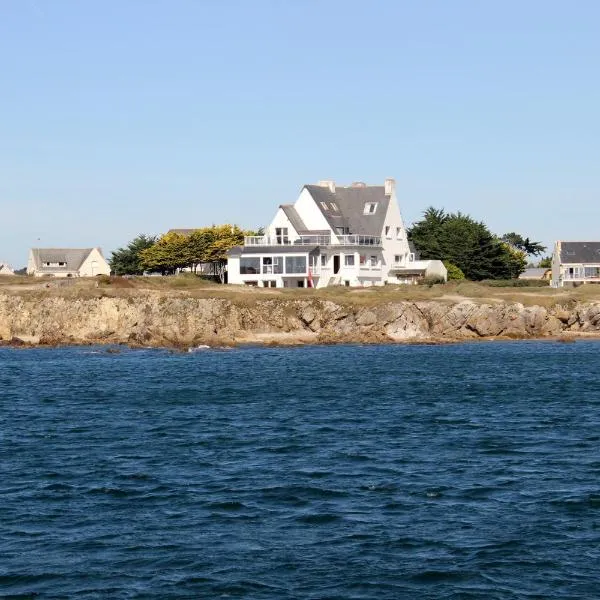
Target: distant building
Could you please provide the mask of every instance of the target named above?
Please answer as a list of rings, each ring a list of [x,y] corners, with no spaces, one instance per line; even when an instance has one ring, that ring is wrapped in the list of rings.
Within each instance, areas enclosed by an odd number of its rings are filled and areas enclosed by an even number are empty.
[[[358,181],[347,187],[338,186],[332,181],[322,181],[315,185],[304,185],[295,204],[280,205],[274,218],[263,236],[246,236],[243,246],[235,247],[228,252],[228,283],[267,287],[324,287],[332,285],[359,286],[374,286],[389,283],[413,283],[424,277],[435,276],[446,279],[447,271],[442,262],[437,260],[419,261],[409,243],[396,196],[394,179],[386,179],[384,185],[370,186]]]
[[[99,247],[82,249],[48,248],[34,248],[30,250],[27,270],[27,274],[37,276],[70,277],[92,277],[98,275],[110,275],[110,268]]]
[[[0,275],[14,275],[14,272],[12,268],[7,263],[0,261]]]
[[[552,258],[552,287],[558,287],[588,283],[600,283],[600,241],[579,242],[556,241]]]
[[[527,268],[524,272],[519,275],[519,279],[530,280],[549,280],[551,277],[551,269],[545,268]]]

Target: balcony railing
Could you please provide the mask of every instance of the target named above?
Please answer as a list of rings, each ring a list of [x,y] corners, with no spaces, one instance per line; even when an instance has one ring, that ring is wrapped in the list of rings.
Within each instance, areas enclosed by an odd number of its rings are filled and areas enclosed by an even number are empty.
[[[381,246],[381,237],[377,236],[369,236],[352,234],[350,235],[338,235],[335,239],[330,235],[310,235],[294,237],[288,236],[246,236],[244,239],[244,246],[286,246],[290,245],[297,246],[365,246],[376,247]]]

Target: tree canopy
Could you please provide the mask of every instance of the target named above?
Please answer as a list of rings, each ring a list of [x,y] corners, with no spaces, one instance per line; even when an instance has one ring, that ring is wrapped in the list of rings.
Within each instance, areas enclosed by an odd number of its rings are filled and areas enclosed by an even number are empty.
[[[160,272],[164,274],[170,274],[175,272],[179,269],[188,268],[193,272],[197,272],[198,265],[207,264],[211,275],[218,277],[220,281],[224,281],[227,259],[226,252],[234,246],[242,244],[245,233],[236,225],[216,225],[195,230],[189,235],[174,232],[170,232],[163,235],[153,244],[139,252],[139,258],[144,270]]]
[[[113,252],[109,261],[112,271],[117,275],[143,275],[144,269],[140,257],[140,252],[150,247],[155,244],[157,240],[156,236],[141,234],[134,238],[125,248],[119,248]]]
[[[529,255],[538,256],[544,253],[547,248],[540,243],[531,241],[528,237],[524,238],[520,235],[514,232],[510,232],[503,235],[501,239],[515,248]]]
[[[408,232],[409,237],[422,259],[437,259],[448,262],[457,267],[470,280],[496,279],[505,279],[517,277],[524,269],[527,262],[525,251],[491,233],[485,224],[459,212],[455,213],[447,213],[442,209],[430,207],[424,212],[422,220],[414,224]]]

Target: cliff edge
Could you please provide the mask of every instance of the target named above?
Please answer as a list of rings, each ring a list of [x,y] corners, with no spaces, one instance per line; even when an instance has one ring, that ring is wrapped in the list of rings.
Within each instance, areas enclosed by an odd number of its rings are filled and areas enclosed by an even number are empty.
[[[468,300],[452,302],[434,300],[382,302],[366,306],[339,303],[318,298],[296,299],[258,299],[251,303],[238,302],[223,298],[201,298],[145,294],[123,297],[108,296],[76,298],[36,295],[0,294],[0,342],[7,344],[76,344],[109,343],[151,346],[186,347],[201,345],[231,345],[243,343],[332,343],[439,342],[481,338],[537,338],[555,336],[600,334],[600,302],[575,303],[569,307],[558,305],[549,308],[512,303],[481,304]]]

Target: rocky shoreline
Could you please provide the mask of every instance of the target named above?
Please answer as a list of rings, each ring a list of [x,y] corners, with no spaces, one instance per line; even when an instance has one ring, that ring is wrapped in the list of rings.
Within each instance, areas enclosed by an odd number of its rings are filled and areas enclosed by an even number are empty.
[[[250,302],[233,302],[227,299],[143,294],[126,297],[111,296],[79,298],[0,294],[0,345],[49,345],[114,344],[181,348],[201,346],[231,346],[243,344],[275,344],[279,345],[353,343],[445,343],[481,339],[571,338],[600,335],[600,303],[574,303],[568,306],[557,305],[549,308],[511,303],[482,304],[466,299],[462,301],[406,301],[373,303],[369,305],[343,304],[321,299],[256,299]]]

